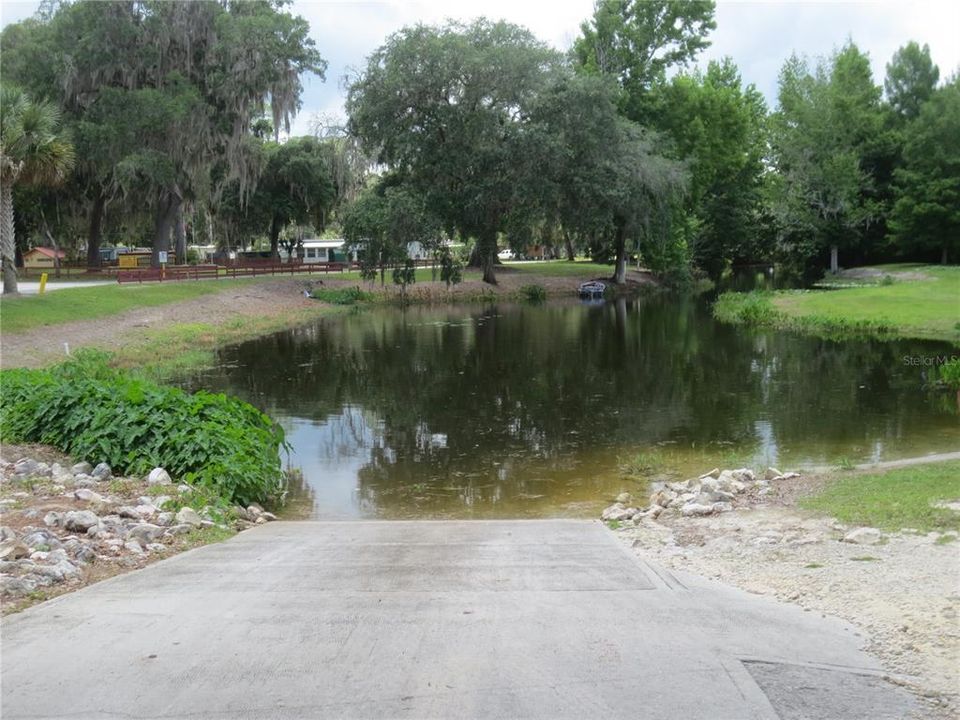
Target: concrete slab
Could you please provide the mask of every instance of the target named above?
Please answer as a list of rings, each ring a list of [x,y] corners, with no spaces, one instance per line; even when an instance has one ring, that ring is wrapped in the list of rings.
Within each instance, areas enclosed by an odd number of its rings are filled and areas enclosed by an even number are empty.
[[[858,707],[911,706],[910,696],[880,680],[878,664],[859,650],[859,641],[850,627],[696,578],[676,575],[638,561],[599,523],[584,521],[477,521],[469,522],[303,522],[270,524],[32,608],[4,621],[2,661],[2,713],[4,718],[126,717],[281,718],[622,718],[777,718],[776,709],[743,662],[779,664],[878,679],[874,682],[835,681],[844,693],[834,712],[820,694],[817,717],[851,719]],[[781,707],[810,707],[810,697],[784,704],[782,691],[797,675],[763,675]]]

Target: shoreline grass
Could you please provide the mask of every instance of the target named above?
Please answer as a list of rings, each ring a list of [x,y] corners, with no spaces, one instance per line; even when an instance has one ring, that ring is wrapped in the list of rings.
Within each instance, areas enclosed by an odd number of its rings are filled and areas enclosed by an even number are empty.
[[[929,279],[897,280],[836,289],[720,294],[714,306],[714,315],[718,320],[750,326],[796,330],[830,338],[865,337],[895,338],[900,337],[941,340],[960,346],[960,267],[918,266]],[[887,266],[877,266],[877,270],[884,271]]]
[[[102,285],[93,287],[64,289],[44,295],[24,296],[0,300],[0,332],[7,334],[16,334],[40,327],[56,325],[79,320],[91,320],[118,314],[143,307],[151,307],[188,300],[238,287],[251,281],[243,280],[231,281],[229,285],[213,281],[157,283],[148,285]]]
[[[950,461],[895,469],[877,473],[859,473],[846,475],[836,480],[814,495],[801,499],[799,505],[804,508],[830,515],[847,524],[876,527],[881,530],[894,531],[910,528],[923,532],[953,530],[960,530],[960,513],[944,508],[934,507],[935,502],[960,500],[960,461]]]

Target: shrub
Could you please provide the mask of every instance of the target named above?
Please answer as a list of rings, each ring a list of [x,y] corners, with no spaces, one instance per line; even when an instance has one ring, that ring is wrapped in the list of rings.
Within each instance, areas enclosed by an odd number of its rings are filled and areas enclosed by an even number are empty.
[[[70,361],[47,370],[8,370],[0,372],[0,435],[5,441],[40,442],[92,462],[106,461],[121,474],[144,474],[157,465],[165,468],[175,477],[233,503],[269,502],[280,497],[285,482],[278,450],[285,445],[283,430],[256,408],[238,399],[202,391],[193,394],[133,377],[107,366],[105,353],[81,351]]]
[[[525,301],[532,303],[539,303],[545,301],[547,297],[546,289],[543,286],[535,284],[529,284],[520,287],[518,292]]]
[[[739,323],[756,326],[772,324],[776,323],[779,318],[779,314],[770,301],[770,293],[756,292],[745,293],[727,292],[720,295],[714,304],[713,313],[716,318],[724,322]]]
[[[947,387],[951,389],[960,391],[960,359],[954,358],[943,364],[939,368],[938,372],[940,381]]]
[[[362,302],[366,302],[373,299],[373,294],[364,291],[357,287],[349,287],[347,288],[320,288],[312,291],[311,297],[327,303],[339,305],[352,305]]]

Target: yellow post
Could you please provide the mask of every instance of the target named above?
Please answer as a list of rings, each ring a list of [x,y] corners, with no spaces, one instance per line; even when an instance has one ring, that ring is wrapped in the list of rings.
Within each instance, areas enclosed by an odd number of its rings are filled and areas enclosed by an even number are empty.
[[[39,293],[40,295],[44,294],[47,281],[48,277],[48,273],[42,273],[40,277]]]

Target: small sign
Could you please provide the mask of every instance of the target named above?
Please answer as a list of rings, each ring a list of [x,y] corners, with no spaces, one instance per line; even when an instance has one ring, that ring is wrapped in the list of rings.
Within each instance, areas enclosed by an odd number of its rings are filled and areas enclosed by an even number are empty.
[[[160,264],[166,264],[168,261],[168,251],[158,251],[158,260]]]

